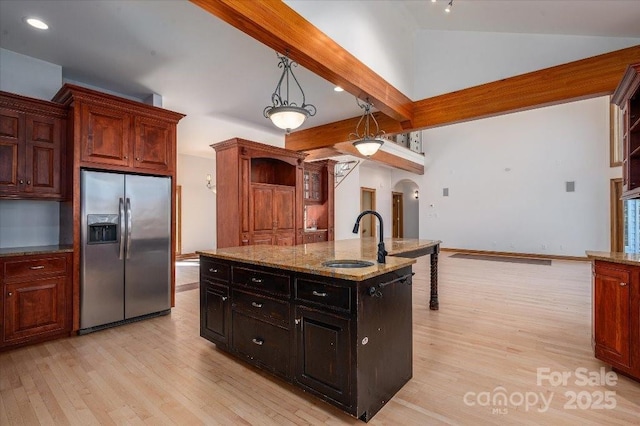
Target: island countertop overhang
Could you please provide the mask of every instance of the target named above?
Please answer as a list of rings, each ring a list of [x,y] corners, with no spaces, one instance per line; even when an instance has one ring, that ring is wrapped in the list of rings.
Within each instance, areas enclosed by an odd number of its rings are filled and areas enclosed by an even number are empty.
[[[386,249],[389,254],[384,265],[376,262],[376,256],[378,240],[374,238],[357,238],[353,239],[323,242],[293,246],[274,246],[262,245],[233,247],[213,250],[196,251],[202,256],[222,259],[292,271],[356,281],[366,280],[411,265],[417,261],[410,256],[438,245],[441,241],[429,240],[389,238],[385,240]],[[359,268],[340,268],[326,267],[321,264],[326,261],[343,259],[371,261],[375,265]]]

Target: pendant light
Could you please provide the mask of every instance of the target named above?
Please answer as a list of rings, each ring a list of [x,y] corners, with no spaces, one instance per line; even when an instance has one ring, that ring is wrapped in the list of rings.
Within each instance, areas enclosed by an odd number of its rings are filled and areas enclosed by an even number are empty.
[[[384,140],[381,136],[385,133],[379,129],[379,126],[375,118],[371,113],[372,104],[368,99],[362,104],[358,98],[357,101],[358,106],[364,110],[364,112],[357,125],[355,132],[350,134],[350,138],[355,139],[352,143],[361,154],[367,157],[369,157],[376,153],[383,144]],[[372,132],[371,123],[372,120],[375,125],[375,133]]]
[[[305,103],[305,96],[302,88],[294,74],[291,67],[299,65],[295,62],[290,60],[287,53],[283,56],[277,53],[279,60],[278,67],[284,70],[271,97],[272,105],[265,108],[263,114],[265,117],[270,119],[276,127],[283,129],[288,133],[292,130],[301,126],[307,117],[316,115],[316,108],[314,105]],[[290,80],[294,81],[300,92],[302,100],[300,106],[295,102],[289,99],[290,85]]]

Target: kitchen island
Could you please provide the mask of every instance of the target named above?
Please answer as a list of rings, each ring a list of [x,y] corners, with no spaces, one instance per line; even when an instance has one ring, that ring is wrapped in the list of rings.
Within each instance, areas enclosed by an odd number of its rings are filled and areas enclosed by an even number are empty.
[[[290,246],[244,246],[200,252],[200,334],[221,349],[274,374],[365,421],[370,420],[412,376],[412,265],[416,256],[435,252],[436,261],[440,241],[386,239],[390,255],[384,264],[375,263],[377,243],[374,239],[355,239]],[[369,266],[355,268],[329,267],[322,264],[334,260],[371,262]]]

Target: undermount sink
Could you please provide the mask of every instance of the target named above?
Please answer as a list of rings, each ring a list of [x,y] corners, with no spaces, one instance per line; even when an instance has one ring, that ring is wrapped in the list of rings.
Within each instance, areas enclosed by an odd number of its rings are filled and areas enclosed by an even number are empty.
[[[365,267],[372,266],[375,264],[373,262],[360,260],[331,260],[322,263],[323,266],[333,268],[361,268]]]

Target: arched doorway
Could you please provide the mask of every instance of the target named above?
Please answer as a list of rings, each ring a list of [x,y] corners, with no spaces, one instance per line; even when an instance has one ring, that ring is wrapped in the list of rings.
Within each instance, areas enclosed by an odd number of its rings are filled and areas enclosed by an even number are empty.
[[[392,224],[392,236],[402,238],[419,238],[419,188],[416,183],[408,179],[405,179],[398,182],[394,187],[392,195]]]

